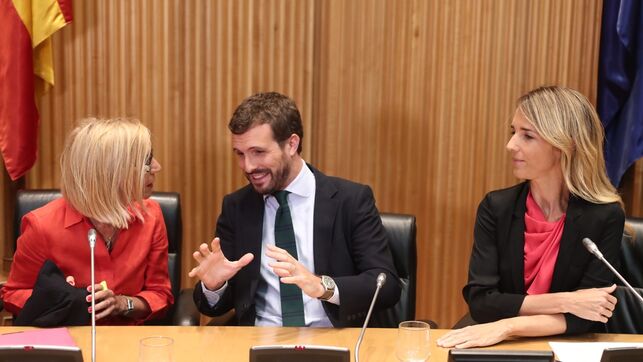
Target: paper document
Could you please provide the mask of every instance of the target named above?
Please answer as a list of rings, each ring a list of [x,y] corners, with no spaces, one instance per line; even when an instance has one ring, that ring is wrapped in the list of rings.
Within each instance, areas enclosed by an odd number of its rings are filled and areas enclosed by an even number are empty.
[[[603,351],[606,348],[640,347],[643,347],[643,343],[613,342],[549,342],[550,347],[555,354],[557,361],[566,362],[600,362]]]

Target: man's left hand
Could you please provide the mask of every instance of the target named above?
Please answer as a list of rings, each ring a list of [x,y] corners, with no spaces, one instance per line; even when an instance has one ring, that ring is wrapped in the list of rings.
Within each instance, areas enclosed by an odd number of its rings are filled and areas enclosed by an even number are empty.
[[[312,298],[318,298],[323,295],[324,289],[321,283],[321,278],[312,273],[296,259],[290,255],[287,251],[273,245],[267,245],[266,256],[277,260],[269,264],[275,274],[280,277],[280,281],[286,284],[296,284],[304,293]]]

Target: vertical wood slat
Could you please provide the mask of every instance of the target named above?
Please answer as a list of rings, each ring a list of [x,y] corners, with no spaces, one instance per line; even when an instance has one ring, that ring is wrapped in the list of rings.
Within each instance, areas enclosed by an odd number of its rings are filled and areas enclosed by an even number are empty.
[[[211,240],[222,197],[246,182],[232,159],[227,123],[236,105],[245,97],[262,90],[275,90],[291,95],[300,107],[307,131],[311,129],[313,1],[290,2],[283,0],[204,1],[186,2],[176,0],[132,2],[109,0],[74,2],[74,23],[54,35],[57,84],[40,102],[40,149],[37,164],[27,177],[27,188],[59,187],[60,174],[58,160],[66,135],[78,120],[87,116],[126,116],[140,118],[152,130],[155,155],[164,168],[157,178],[156,190],[179,191],[182,195],[184,226],[183,285],[192,285],[194,281],[188,279],[187,272],[193,264],[191,253],[201,243]]]
[[[209,241],[223,196],[245,182],[231,155],[227,122],[235,106],[246,96],[260,90],[277,90],[295,98],[305,122],[304,157],[327,173],[372,185],[380,210],[415,214],[418,218],[418,318],[431,318],[448,328],[466,309],[459,290],[465,281],[476,207],[485,192],[514,183],[504,148],[516,98],[531,87],[552,82],[572,87],[595,99],[601,8],[600,0],[532,1],[315,0],[301,1],[274,0],[206,1],[150,0],[134,1],[75,1],[73,23],[54,35],[56,88],[40,101],[41,120],[40,151],[37,165],[28,175],[28,188],[59,187],[58,159],[65,137],[77,119],[90,115],[139,117],[152,130],[155,152],[164,169],[157,179],[157,189],[181,192],[184,206],[184,286],[194,283],[185,276],[193,264],[190,255],[199,243]]]
[[[632,165],[623,176],[619,190],[622,194],[623,200],[625,204],[626,216],[641,218],[643,218],[643,158],[641,158]]]
[[[316,100],[313,126],[316,137],[313,150],[314,162],[328,173],[367,183],[373,187],[380,210],[415,214],[418,218],[418,283],[417,314],[419,318],[432,318],[447,328],[466,311],[460,290],[467,279],[467,267],[477,204],[486,192],[515,183],[504,148],[516,99],[524,92],[539,85],[555,83],[576,88],[594,100],[597,62],[601,4],[597,1],[522,1],[500,0],[491,2],[453,1],[329,1],[321,2],[318,80],[314,85]]]

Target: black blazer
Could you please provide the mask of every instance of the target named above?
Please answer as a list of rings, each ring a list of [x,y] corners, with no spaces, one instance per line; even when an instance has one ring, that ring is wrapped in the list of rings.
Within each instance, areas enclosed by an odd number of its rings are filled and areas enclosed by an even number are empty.
[[[313,241],[315,273],[332,277],[340,290],[341,306],[321,302],[332,324],[337,327],[360,326],[363,322],[375,289],[377,275],[381,272],[387,273],[387,282],[380,292],[376,308],[387,308],[398,302],[401,289],[395,281],[399,281],[388,245],[388,236],[383,228],[371,189],[367,186],[325,175],[308,165],[316,178],[316,189],[314,211]],[[220,238],[223,252],[228,259],[236,260],[250,251],[254,256],[254,260],[228,281],[228,286],[219,302],[211,309],[199,283],[194,288],[194,300],[199,310],[204,314],[211,316],[221,315],[233,308],[239,325],[254,325],[256,315],[255,298],[260,276],[260,268],[264,206],[263,196],[255,192],[250,184],[224,197],[222,210],[217,223],[216,235]]]
[[[476,322],[484,323],[517,316],[526,294],[524,282],[524,240],[526,201],[529,189],[529,183],[525,182],[509,188],[488,193],[479,206],[474,232],[474,243],[470,260],[468,283],[463,290],[463,295],[469,306],[471,315]],[[571,196],[568,205],[567,213],[550,289],[551,293],[598,287],[610,286],[614,281],[614,276],[605,265],[587,251],[582,244],[582,239],[587,237],[594,241],[607,260],[614,265],[618,265],[624,222],[624,212],[617,203],[603,204],[596,204]],[[580,333],[592,330],[601,330],[602,324],[583,319],[567,312],[565,316],[567,324],[567,333]]]

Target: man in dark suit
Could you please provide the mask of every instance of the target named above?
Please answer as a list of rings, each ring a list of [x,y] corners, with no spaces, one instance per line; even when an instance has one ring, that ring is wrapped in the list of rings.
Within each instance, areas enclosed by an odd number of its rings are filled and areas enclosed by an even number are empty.
[[[400,288],[388,244],[371,189],[367,186],[325,175],[308,164],[301,157],[303,128],[299,111],[292,99],[277,93],[259,93],[244,100],[235,111],[229,125],[232,135],[232,143],[239,165],[249,181],[248,185],[225,197],[217,224],[216,236],[209,247],[203,243],[193,255],[199,264],[188,275],[201,279],[194,289],[194,300],[200,311],[208,316],[218,316],[234,308],[238,325],[324,326],[329,327],[359,326],[363,322],[376,286],[378,273],[386,273],[388,281],[381,290],[376,308],[386,308],[396,304],[400,295]]]

